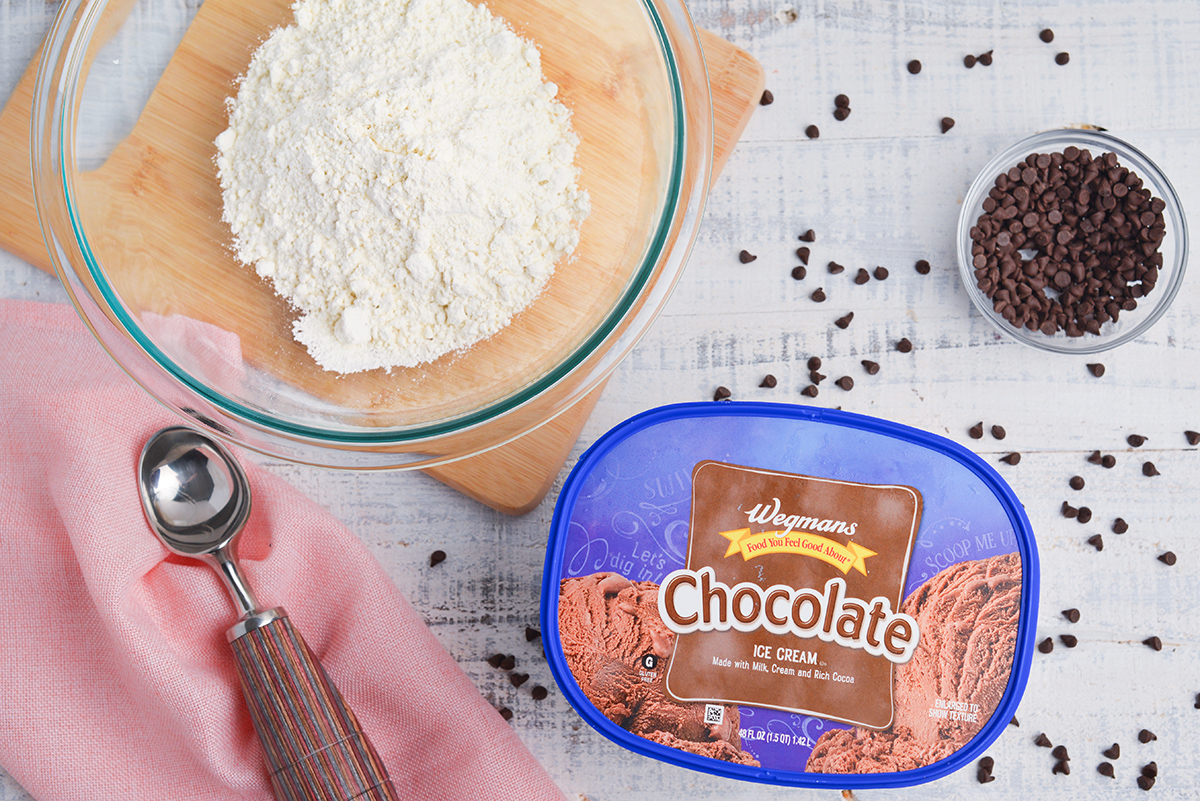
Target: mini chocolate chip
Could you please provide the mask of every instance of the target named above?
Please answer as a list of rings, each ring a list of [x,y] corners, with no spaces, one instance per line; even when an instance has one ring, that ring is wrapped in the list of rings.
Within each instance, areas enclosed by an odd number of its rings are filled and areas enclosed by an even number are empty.
[[[970,428],[968,431],[969,436],[974,439],[980,439],[983,435],[983,424],[981,420],[980,422]]]
[[[1045,733],[1040,733],[1034,741],[1037,746],[1050,748],[1053,744],[1046,735]]]
[[[817,397],[819,390],[815,385],[810,385],[800,392],[806,397],[813,398]]]
[[[810,381],[815,385],[819,385],[827,376],[820,373],[816,370],[811,370],[809,374]]]
[[[835,261],[830,261],[827,266],[828,272],[831,274],[838,274],[842,273],[845,269],[845,267]]]
[[[1115,456],[1106,453],[1101,459],[1100,463],[1103,468],[1110,469],[1115,466],[1116,462]]]
[[[539,630],[529,626],[525,626],[525,640],[528,642],[532,642],[541,637],[541,633]]]
[[[1019,722],[1016,716],[1014,715],[1011,720],[1010,719],[1009,725],[1013,726],[1018,727],[1020,726]]]
[[[989,783],[995,780],[995,778],[989,769],[983,768],[982,767],[977,770],[977,779],[980,784],[984,784]]]
[[[1052,29],[1046,28],[1039,33],[1039,37],[1043,43],[1051,43],[1054,39],[1054,33]]]
[[[955,120],[949,116],[941,118],[940,125],[941,133],[945,134],[955,126]]]
[[[1103,755],[1110,759],[1114,760],[1120,758],[1120,747],[1118,743],[1113,743],[1111,747],[1103,751]]]
[[[924,259],[920,259],[915,264],[915,269],[918,274],[926,275],[930,273],[931,269],[930,263]]]
[[[1087,539],[1088,544],[1092,545],[1097,551],[1103,551],[1103,542],[1102,535],[1096,534]]]
[[[1152,778],[1156,778],[1158,774],[1158,767],[1156,761],[1151,761],[1142,767],[1141,771],[1141,775]]]
[[[1095,377],[1102,377],[1105,373],[1105,365],[1098,363],[1090,363],[1086,365],[1089,372]]]
[[[847,107],[837,107],[832,114],[836,121],[843,121],[848,118],[851,112],[851,109]]]
[[[1053,774],[1057,774],[1070,775],[1070,770],[1069,763],[1065,760],[1060,760],[1054,764],[1052,771]]]
[[[1114,777],[1114,768],[1112,764],[1108,762],[1102,762],[1098,765],[1097,769],[1100,774],[1109,777]]]
[[[799,241],[807,242],[811,243],[814,242],[816,237],[814,229],[808,229],[802,234],[798,236]]]
[[[1006,431],[1001,425],[992,425],[990,430],[993,437],[998,440],[1003,440],[1006,436]]]
[[[512,710],[507,707],[502,706],[497,710],[500,715],[504,720],[508,721],[512,719],[513,715]]]
[[[805,133],[808,138],[813,139],[819,138],[820,133],[818,126],[814,125],[810,125],[805,128]]]
[[[1198,693],[1195,700],[1194,704],[1194,708],[1199,709],[1200,709],[1200,693]]]
[[[964,57],[963,62],[965,67],[969,69],[974,67],[976,65],[977,59],[973,54],[969,54]]]
[[[1122,518],[1119,517],[1114,519],[1112,526],[1112,531],[1117,534],[1125,534],[1128,530],[1128,523]]]
[[[1070,761],[1068,750],[1065,746],[1060,744],[1053,749],[1051,753],[1055,758],[1066,761]]]
[[[854,316],[854,312],[849,312],[845,315],[835,320],[835,325],[839,328],[844,330],[849,326],[852,321]]]
[[[852,378],[848,376],[843,376],[834,383],[846,392],[852,390],[854,386],[854,382]]]
[[[547,688],[541,685],[535,685],[531,690],[531,696],[533,699],[538,701],[543,700],[548,697],[548,692]]]
[[[499,669],[505,658],[505,655],[501,653],[497,653],[488,658],[487,661],[490,666],[494,668]]]
[[[764,89],[759,101],[760,105],[764,106],[769,105],[773,103],[774,99],[773,95],[769,89]]]
[[[806,277],[807,270],[804,266],[800,265],[793,268],[791,272],[791,277],[797,281],[802,280]]]
[[[993,51],[991,50],[977,56],[978,63],[983,66],[990,66],[993,61]]]
[[[818,288],[810,296],[813,301],[820,303],[826,301],[826,295],[823,288]]]
[[[1149,461],[1145,461],[1142,466],[1142,472],[1144,476],[1151,477],[1161,475],[1153,463]]]
[[[747,264],[752,262],[756,260],[757,256],[743,249],[739,254],[739,259],[742,264]]]
[[[889,275],[889,271],[883,266],[878,266],[872,271],[873,277],[877,280],[882,281],[887,279]]]
[[[1060,640],[1066,647],[1071,648],[1076,647],[1078,640],[1074,635],[1066,634],[1060,634]]]
[[[1141,641],[1147,646],[1156,651],[1161,651],[1163,647],[1161,639],[1157,636],[1153,636]],[[1143,742],[1147,742],[1144,739]]]
[[[908,72],[914,75],[920,73],[922,66],[921,62],[915,59],[908,62],[907,67]]]
[[[877,375],[880,369],[880,365],[876,362],[869,360],[862,360],[862,364],[869,375]]]
[[[1147,440],[1147,438],[1141,435],[1135,434],[1131,434],[1126,438],[1129,445],[1136,448],[1144,444]]]
[[[1069,485],[1073,490],[1080,490],[1084,488],[1085,482],[1081,476],[1076,475],[1070,478]]]
[[[834,99],[835,107],[840,108],[848,108],[850,104],[850,98],[845,94],[837,94]]]
[[[1177,561],[1176,555],[1170,551],[1166,551],[1157,557],[1158,560],[1169,566],[1174,566]]]
[[[1014,466],[1020,462],[1021,456],[1019,452],[1013,452],[1001,458],[1000,461]]]
[[[990,771],[994,769],[994,759],[989,756],[983,756],[978,762],[978,766],[983,769]]]
[[[804,265],[808,265],[809,259],[811,252],[807,246],[801,246],[796,251],[797,256]]]
[[[514,655],[507,655],[502,660],[500,666],[501,670],[509,671],[514,669],[516,665],[516,660]]]
[[[813,356],[808,359],[807,364],[808,369],[814,371],[819,370],[822,365],[822,360],[818,356]]]
[[[731,396],[731,392],[726,386],[719,386],[715,391],[713,397],[713,401],[721,401],[729,399]]]
[[[854,280],[857,285],[863,285],[870,281],[870,275],[865,268],[859,268],[857,272]]]
[[[1078,509],[1071,506],[1064,500],[1061,507],[1061,513],[1063,517],[1070,519],[1077,517],[1078,513]]]
[[[1200,445],[1200,432],[1189,430],[1184,432],[1186,440],[1190,446]]]
[[[1089,523],[1092,517],[1092,512],[1089,507],[1083,506],[1078,508],[1077,519],[1080,524]]]
[[[429,562],[430,567],[436,566],[442,562],[448,557],[444,550],[434,550],[430,555]]]
[[[1055,57],[1055,63],[1059,65],[1065,65],[1069,62],[1070,58],[1069,53],[1065,52],[1059,52]]]
[[[1158,739],[1155,734],[1147,729],[1143,729],[1139,731],[1138,738],[1139,742],[1144,744]]]
[[[1038,649],[1041,653],[1046,654],[1052,652],[1054,646],[1052,638],[1047,637],[1038,644]]]
[[[514,687],[519,687],[527,681],[531,677],[526,673],[514,673],[509,676],[510,681]]]
[[[896,344],[896,350],[902,353],[910,353],[913,349],[913,343],[907,338],[901,338]]]
[[[1143,790],[1148,791],[1152,788],[1155,782],[1155,778],[1143,775],[1137,778],[1136,782],[1139,788]]]
[[[1063,616],[1071,623],[1077,623],[1080,618],[1080,611],[1076,608],[1071,608],[1062,611]]]
[[[767,374],[763,379],[759,386],[766,388],[773,388],[777,386],[777,380],[775,376],[771,374]]]
[[[1092,452],[1087,458],[1087,462],[1099,465],[1103,458],[1099,450]]]

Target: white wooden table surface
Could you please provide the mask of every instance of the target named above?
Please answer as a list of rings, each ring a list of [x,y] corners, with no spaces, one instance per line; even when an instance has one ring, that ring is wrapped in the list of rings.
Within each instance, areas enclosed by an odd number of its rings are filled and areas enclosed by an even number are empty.
[[[970,306],[954,265],[953,230],[967,184],[996,150],[1035,131],[1075,123],[1100,124],[1154,157],[1177,187],[1194,231],[1200,230],[1200,8],[1196,0],[1129,1],[861,0],[692,0],[695,21],[746,48],[764,64],[775,103],[758,110],[713,191],[689,267],[664,314],[610,382],[571,459],[609,428],[636,412],[668,402],[708,399],[719,384],[739,398],[802,403],[809,356],[824,358],[828,375],[855,375],[852,393],[824,384],[815,403],[880,416],[954,438],[993,462],[1014,449],[1024,456],[1018,466],[997,465],[1025,504],[1037,535],[1043,575],[1037,637],[1076,634],[1080,645],[1036,656],[1018,719],[993,746],[996,781],[980,787],[971,768],[911,790],[858,791],[858,799],[1123,798],[1141,794],[1134,782],[1140,765],[1155,759],[1161,771],[1151,797],[1200,798],[1200,624],[1199,451],[1186,445],[1183,430],[1200,428],[1200,276],[1191,275],[1166,318],[1146,336],[1100,358],[1043,354],[1001,339]],[[524,643],[524,626],[537,624],[544,546],[560,479],[543,505],[524,517],[510,518],[481,507],[419,473],[359,475],[276,463],[270,466],[358,532],[486,697],[515,711],[512,725],[564,790],[593,800],[838,798],[837,792],[775,788],[710,777],[631,754],[590,730],[554,688],[542,703],[529,698],[528,686],[553,683],[538,646]],[[48,26],[57,4],[46,0],[0,0],[0,95],[7,96]],[[65,303],[55,280],[0,252],[0,295]],[[514,652],[533,680],[519,692],[483,660],[495,651]],[[1052,757],[1032,742],[1039,731],[1070,747],[1073,773],[1051,776]],[[807,280],[791,279],[799,232],[816,230]],[[1113,780],[1096,773],[1101,751],[1115,741],[1123,747]],[[1007,440],[968,439],[967,428],[980,420],[1005,426]],[[857,287],[851,279],[858,267],[887,266],[892,276]],[[1086,526],[1059,515],[1063,499],[1096,511]],[[1085,461],[1095,448],[1117,455],[1117,466],[1109,471]],[[852,115],[840,124],[831,115],[837,93],[851,97]],[[8,776],[1,776],[0,799],[29,798]],[[995,63],[967,70],[961,57],[990,50]],[[849,331],[833,328],[833,319],[852,309],[857,314]],[[858,365],[866,357],[881,363],[879,375],[866,377]],[[1129,521],[1129,532],[1117,537],[1108,528],[1116,515]],[[430,570],[427,556],[436,548],[447,550],[447,561]],[[1136,453],[1124,440],[1132,432],[1150,438]],[[917,346],[906,356],[891,349],[905,335]],[[830,259],[847,266],[841,277],[823,274]],[[1142,460],[1152,458],[1162,475],[1143,477]],[[1059,612],[1079,607],[1081,622],[1070,626]],[[824,285],[830,300],[816,305],[807,295]],[[1155,558],[1169,548],[1180,560],[1169,568]],[[1140,644],[1151,634],[1163,638],[1161,653]],[[1082,493],[1066,486],[1075,473],[1088,479]],[[1097,380],[1084,365],[1103,362],[1108,372]],[[1157,742],[1137,743],[1140,728],[1156,731]],[[920,257],[934,265],[927,277],[912,269]],[[1096,532],[1105,535],[1102,553],[1085,543]],[[779,378],[774,390],[757,386],[767,372]],[[945,136],[937,123],[945,115],[958,122]],[[743,247],[759,257],[746,266],[736,256]],[[915,77],[904,66],[915,57],[925,68]],[[1052,45],[1038,40],[1044,26],[1057,33]],[[802,131],[819,124],[821,137],[810,141]],[[1053,63],[1059,51],[1071,53],[1068,66]]]

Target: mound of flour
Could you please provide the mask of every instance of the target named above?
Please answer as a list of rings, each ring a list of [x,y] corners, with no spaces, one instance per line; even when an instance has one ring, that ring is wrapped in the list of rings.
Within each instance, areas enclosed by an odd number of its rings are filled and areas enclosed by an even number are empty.
[[[224,204],[223,217],[232,230],[237,258],[268,279],[299,313],[292,332],[323,368],[340,373],[420,364],[471,345],[499,331],[541,291],[557,263],[577,247],[579,226],[590,210],[587,194],[579,189],[570,111],[556,100],[557,87],[543,78],[538,50],[483,7],[464,0],[299,0],[294,7],[294,24],[274,31],[256,52],[230,106],[229,127],[217,139],[217,166]]]

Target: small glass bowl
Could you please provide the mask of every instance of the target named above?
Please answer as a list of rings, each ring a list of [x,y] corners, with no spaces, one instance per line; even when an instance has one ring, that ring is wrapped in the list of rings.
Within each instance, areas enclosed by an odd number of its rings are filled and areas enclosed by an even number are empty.
[[[1074,354],[1092,354],[1109,350],[1132,340],[1144,333],[1164,315],[1178,292],[1184,277],[1188,248],[1187,224],[1179,199],[1170,182],[1151,159],[1128,143],[1106,132],[1077,128],[1066,128],[1041,132],[1017,142],[994,157],[983,169],[970,186],[961,208],[957,233],[957,253],[961,279],[977,310],[1002,333],[1022,343],[1046,351]],[[1073,338],[1061,330],[1050,336],[1038,330],[1015,327],[993,309],[993,303],[979,287],[974,273],[971,231],[983,211],[983,203],[998,177],[1033,153],[1060,153],[1069,146],[1089,150],[1094,158],[1108,152],[1115,153],[1120,164],[1138,175],[1156,198],[1164,201],[1165,236],[1159,248],[1164,260],[1154,290],[1139,300],[1136,310],[1121,313],[1118,321],[1103,323],[1099,335],[1087,333]]]

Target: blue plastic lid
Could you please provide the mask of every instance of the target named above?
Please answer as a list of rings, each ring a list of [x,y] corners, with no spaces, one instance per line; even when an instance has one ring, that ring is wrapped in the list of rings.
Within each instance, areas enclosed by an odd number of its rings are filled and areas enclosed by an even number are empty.
[[[1034,642],[1038,587],[1037,547],[1022,505],[994,469],[953,441],[898,424],[845,412],[779,404],[722,402],[670,405],[635,416],[608,432],[584,454],[564,485],[552,522],[542,596],[543,638],[552,671],[565,696],[587,722],[611,740],[637,753],[707,773],[752,781],[807,787],[863,788],[914,785],[947,775],[976,759],[1008,725],[1025,689]]]

